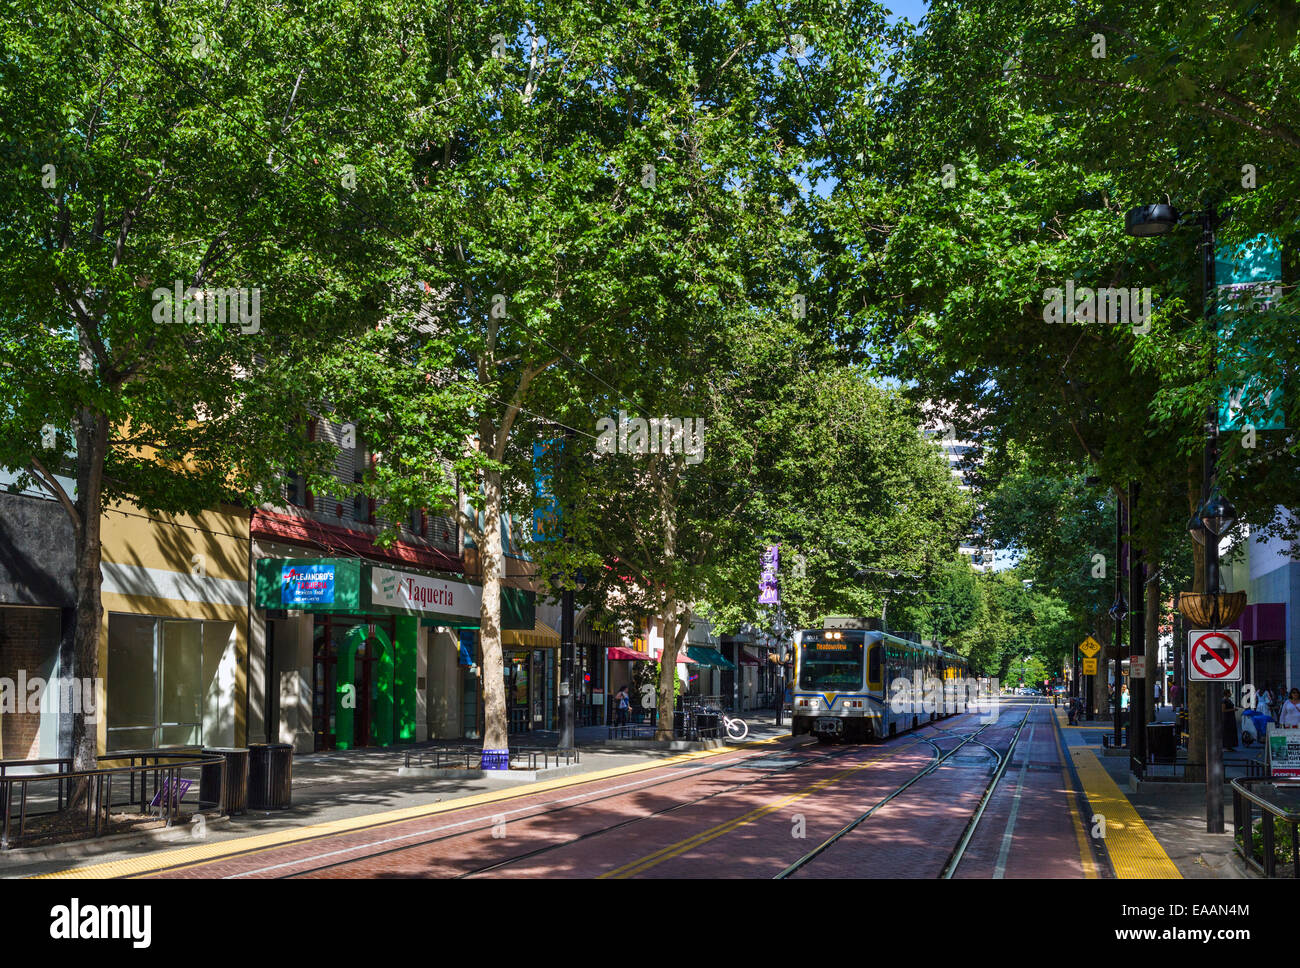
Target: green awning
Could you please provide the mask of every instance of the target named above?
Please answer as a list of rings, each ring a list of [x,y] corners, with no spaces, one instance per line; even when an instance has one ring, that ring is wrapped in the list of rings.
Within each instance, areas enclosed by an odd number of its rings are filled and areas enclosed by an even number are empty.
[[[725,670],[734,670],[734,663],[723,657],[718,650],[705,646],[694,646],[688,645],[686,649],[688,656],[701,665],[710,666]]]

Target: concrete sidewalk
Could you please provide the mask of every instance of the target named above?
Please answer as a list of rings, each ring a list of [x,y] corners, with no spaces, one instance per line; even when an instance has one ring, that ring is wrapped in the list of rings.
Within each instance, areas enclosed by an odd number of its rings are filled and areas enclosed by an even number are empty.
[[[293,763],[292,807],[277,811],[252,811],[229,818],[214,818],[205,831],[203,842],[223,841],[410,807],[453,801],[488,792],[522,794],[548,778],[543,772],[534,783],[477,777],[427,778],[398,776],[408,750],[467,744],[446,742],[295,755]],[[0,853],[0,878],[21,877],[135,857],[176,847],[178,842],[193,843],[189,828],[178,828],[152,836],[126,835],[121,839],[88,840],[49,848],[16,849]],[[581,760],[570,779],[580,781],[583,774],[662,761],[681,756],[680,750],[631,748],[609,741],[605,725],[576,731]],[[789,733],[789,726],[777,728],[772,712],[746,719],[751,729],[746,742],[772,741]],[[558,735],[533,733],[510,737],[512,748],[554,746]]]
[[[1071,750],[1088,750],[1094,755],[1184,879],[1246,878],[1244,866],[1234,855],[1234,827],[1232,819],[1232,793],[1230,785],[1224,784],[1224,808],[1225,832],[1221,834],[1206,833],[1205,784],[1154,780],[1132,782],[1128,750],[1106,752],[1102,745],[1102,736],[1113,737],[1113,725],[1111,720],[1084,721],[1073,727],[1068,726],[1063,707],[1058,714],[1064,744]],[[1227,779],[1247,774],[1246,763],[1256,755],[1260,747],[1239,747],[1236,752],[1226,754]],[[1161,707],[1158,722],[1172,722],[1174,712],[1171,707]],[[1127,876],[1117,869],[1117,876]]]

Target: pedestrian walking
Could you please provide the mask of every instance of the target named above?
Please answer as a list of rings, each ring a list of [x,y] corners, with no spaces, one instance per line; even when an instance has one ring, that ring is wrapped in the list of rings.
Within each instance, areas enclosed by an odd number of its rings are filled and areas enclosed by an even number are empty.
[[[1229,687],[1224,686],[1221,708],[1222,712],[1222,722],[1223,744],[1225,750],[1234,751],[1238,744],[1238,732],[1235,711],[1236,707],[1230,695]]]
[[[1289,698],[1283,703],[1280,714],[1280,726],[1291,728],[1300,727],[1300,688],[1292,688],[1289,693]]]
[[[1266,682],[1256,697],[1257,708],[1272,718],[1273,715],[1272,710],[1274,699],[1269,683]]]
[[[623,726],[627,725],[630,708],[630,703],[627,685],[622,685],[615,696],[616,712],[616,722],[618,726]]]
[[[1162,690],[1160,682],[1158,680],[1154,685],[1153,698],[1154,696],[1154,708],[1158,711],[1162,705]]]

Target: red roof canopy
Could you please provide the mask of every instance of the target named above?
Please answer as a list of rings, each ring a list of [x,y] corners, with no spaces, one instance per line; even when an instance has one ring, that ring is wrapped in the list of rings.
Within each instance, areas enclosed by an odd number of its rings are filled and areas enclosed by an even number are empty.
[[[607,658],[612,661],[646,661],[652,659],[648,654],[624,647],[619,646],[611,647],[607,650]]]

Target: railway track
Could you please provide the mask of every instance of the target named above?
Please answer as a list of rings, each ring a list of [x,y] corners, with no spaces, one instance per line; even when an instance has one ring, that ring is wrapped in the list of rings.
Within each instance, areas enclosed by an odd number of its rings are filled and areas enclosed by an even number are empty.
[[[762,770],[757,776],[730,784],[720,789],[631,818],[603,826],[556,843],[546,845],[454,875],[452,879],[461,879],[485,875],[620,830],[726,795],[770,779],[774,773],[789,773],[828,761],[847,760],[875,747],[850,746],[811,755],[789,766],[774,770]],[[483,818],[480,823],[467,829],[403,843],[384,850],[368,852],[363,856],[367,859],[490,831],[493,825],[493,818]],[[542,808],[517,819],[522,820],[537,819],[584,807],[624,795],[625,791],[619,790],[556,806]],[[711,766],[682,776],[667,777],[637,789],[649,790],[685,779],[744,766],[742,761]],[[351,857],[287,873],[286,878],[305,877],[338,867],[345,867],[362,858]],[[919,732],[911,734],[888,752],[886,759],[922,743],[935,744]],[[948,733],[933,723],[922,724],[917,730],[933,729]]]
[[[944,879],[951,878],[959,865],[984,813],[1014,753],[1016,745],[1034,707],[1026,710],[1004,754],[978,738],[984,732],[1001,726],[1001,716],[997,722],[987,724],[966,735],[938,727],[940,732],[961,740],[954,748],[945,751],[927,737],[918,737],[921,741],[930,744],[935,752],[934,760],[929,764],[874,803],[869,808],[841,827],[838,831],[777,874],[773,879],[785,879],[800,871],[831,850],[835,844],[858,828],[885,806],[899,797],[921,780],[935,773],[962,749],[971,744],[981,747],[994,756],[996,764],[976,809],[967,823],[957,844],[949,856],[940,875]]]
[[[773,771],[765,771],[756,776],[701,796],[585,833],[558,843],[546,845],[509,858],[454,875],[451,879],[462,879],[492,872],[616,830],[625,828],[743,788],[768,778]],[[364,860],[490,831],[494,824],[494,818],[486,817],[472,827],[419,840],[414,840],[382,850],[365,853]],[[511,821],[517,822],[547,817],[624,796],[627,791],[620,789],[556,806],[544,807]],[[744,760],[705,767],[638,786],[638,792],[649,790],[709,774],[734,769]],[[816,755],[784,769],[790,771],[829,760],[845,758],[853,753],[855,749],[837,749]],[[289,879],[306,876],[353,863],[362,858],[349,858],[294,871],[284,876]]]

